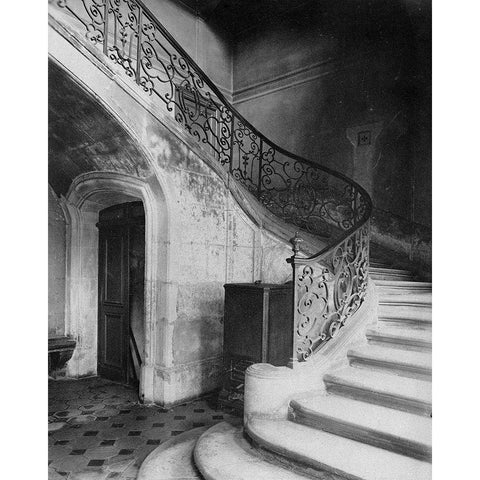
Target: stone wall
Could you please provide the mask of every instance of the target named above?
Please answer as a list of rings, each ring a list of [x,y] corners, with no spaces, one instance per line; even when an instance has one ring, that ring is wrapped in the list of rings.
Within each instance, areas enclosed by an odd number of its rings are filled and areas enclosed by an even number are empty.
[[[359,181],[371,194],[376,212],[374,220],[374,240],[401,253],[407,252],[411,259],[429,264],[431,260],[425,254],[432,239],[424,238],[431,228],[431,62],[430,5],[427,1],[413,2],[397,0],[389,2],[346,2],[314,3],[293,9],[287,17],[278,17],[241,32],[235,40],[233,68],[234,105],[255,127],[282,147],[353,177],[363,171]],[[357,161],[358,132],[370,132],[372,149],[368,157],[369,165]],[[348,138],[352,128],[356,135]]]
[[[196,140],[183,129],[155,98],[141,93],[122,71],[106,63],[79,40],[73,39],[56,24],[50,28],[49,54],[57,66],[49,102],[58,106],[68,93],[71,103],[68,128],[64,128],[60,113],[52,133],[60,137],[51,147],[64,145],[67,140],[62,133],[87,128],[90,138],[64,151],[64,163],[78,166],[76,171],[52,170],[52,175],[65,175],[58,185],[70,185],[66,200],[72,220],[71,241],[78,243],[71,252],[72,274],[68,330],[78,342],[76,352],[69,364],[69,376],[94,375],[96,366],[96,294],[97,257],[94,252],[95,240],[89,233],[94,227],[99,210],[121,198],[121,192],[143,201],[146,214],[146,270],[145,363],[142,367],[141,394],[143,400],[169,406],[220,387],[222,361],[224,284],[228,282],[251,282],[257,280],[284,282],[290,278],[291,268],[285,260],[291,255],[290,245],[276,234],[263,228],[259,212],[240,204],[228,184],[233,180],[215,158],[200,149]],[[96,149],[107,117],[118,122],[114,130],[128,149],[130,158],[138,158],[138,164],[143,166],[135,175],[123,161],[122,151],[112,152],[110,148]],[[87,157],[89,162],[76,162],[74,156]],[[51,158],[58,158],[58,152],[52,151]],[[75,104],[83,106],[77,112]],[[77,262],[76,256],[86,257]]]
[[[48,333],[49,337],[63,336],[65,332],[65,259],[66,245],[65,241],[66,229],[65,217],[57,197],[49,185],[48,192]]]
[[[215,83],[227,97],[231,97],[232,87],[232,52],[229,32],[225,26],[217,25],[212,21],[207,22],[187,7],[178,2],[171,0],[145,0],[144,3],[173,36],[176,40]]]

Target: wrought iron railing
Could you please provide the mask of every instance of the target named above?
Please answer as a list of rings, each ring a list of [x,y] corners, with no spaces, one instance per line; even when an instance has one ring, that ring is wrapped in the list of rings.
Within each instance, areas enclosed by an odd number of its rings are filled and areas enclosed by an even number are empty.
[[[229,171],[232,176],[252,193],[265,207],[283,220],[311,234],[330,239],[328,246],[308,259],[299,254],[299,237],[293,238],[294,254],[289,260],[294,270],[293,357],[294,361],[307,359],[333,336],[363,301],[367,285],[369,222],[371,211],[371,199],[364,189],[344,175],[288,152],[268,139],[256,129],[228,102],[220,91],[148,9],[138,0],[51,0],[71,17],[84,30],[87,41],[102,50],[105,55],[124,70],[146,94],[156,97],[183,127]]]

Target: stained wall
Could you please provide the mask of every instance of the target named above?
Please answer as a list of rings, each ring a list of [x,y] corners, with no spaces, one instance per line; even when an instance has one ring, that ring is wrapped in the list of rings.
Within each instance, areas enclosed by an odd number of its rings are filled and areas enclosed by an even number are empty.
[[[58,189],[67,189],[66,198],[73,217],[79,201],[75,204],[75,182],[84,175],[97,172],[106,181],[93,187],[111,201],[117,190],[108,191],[108,177],[125,176],[157,193],[145,203],[147,197],[141,196],[146,210],[146,225],[151,220],[155,199],[162,197],[164,202],[156,205],[157,216],[162,211],[163,218],[158,235],[146,239],[158,252],[152,265],[158,272],[145,285],[156,306],[154,312],[150,303],[145,307],[151,312],[146,325],[146,360],[142,375],[142,394],[145,401],[169,406],[220,387],[222,368],[224,284],[230,282],[284,282],[291,277],[291,268],[285,260],[292,255],[287,242],[268,232],[240,205],[229,187],[230,177],[214,158],[199,149],[196,141],[174,120],[173,115],[147,95],[139,95],[134,83],[129,90],[122,72],[105,75],[99,59],[78,52],[77,47],[52,28],[49,52],[55,65],[51,65],[50,115],[52,120],[50,159],[68,168],[49,169]],[[77,341],[77,351],[72,358],[69,374],[76,376],[94,374],[96,367],[96,288],[97,260],[93,236],[86,245],[79,245],[77,252],[84,257],[78,283],[84,302],[76,307],[77,317],[70,319],[71,330]],[[80,219],[91,213],[87,224],[94,228],[100,200],[95,200],[97,205],[78,215]],[[115,143],[105,136],[104,129],[115,132]],[[132,163],[139,166],[136,172],[131,170]],[[68,99],[68,115],[63,109]]]
[[[228,98],[232,93],[232,57],[231,38],[227,27],[217,24],[213,20],[207,21],[197,15],[190,9],[179,2],[172,0],[157,1],[153,0],[145,0],[145,4],[156,17],[166,28],[172,34],[175,39],[215,83]]]
[[[66,226],[65,217],[58,198],[49,185],[48,192],[48,333],[49,337],[62,336],[65,332],[65,282]]]
[[[431,217],[431,57],[430,6],[428,1],[413,2],[397,0],[366,2],[312,2],[292,9],[289,15],[264,21],[238,33],[235,39],[233,69],[234,105],[255,127],[282,147],[353,177],[357,174],[356,169],[366,170],[368,166],[355,163],[357,137],[353,144],[347,137],[348,129],[371,130],[374,124],[382,125],[371,152],[367,188],[372,197],[375,209],[373,233],[375,241],[421,263],[429,264]]]

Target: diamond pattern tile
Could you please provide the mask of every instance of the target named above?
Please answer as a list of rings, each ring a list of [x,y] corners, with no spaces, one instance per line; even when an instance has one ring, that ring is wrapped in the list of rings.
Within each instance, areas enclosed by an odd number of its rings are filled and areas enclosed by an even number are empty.
[[[128,480],[135,478],[139,467],[146,456],[159,445],[184,431],[204,425],[209,426],[231,417],[228,413],[216,410],[214,399],[203,398],[188,404],[183,404],[168,411],[157,406],[140,405],[136,390],[100,378],[96,377],[80,380],[49,380],[49,399],[48,418],[49,424],[64,422],[59,429],[49,431],[49,480],[63,479],[68,480],[103,480],[107,479]]]

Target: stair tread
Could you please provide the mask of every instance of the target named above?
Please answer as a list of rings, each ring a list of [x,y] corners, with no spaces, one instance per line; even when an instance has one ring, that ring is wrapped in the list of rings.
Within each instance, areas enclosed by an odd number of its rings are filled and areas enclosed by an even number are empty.
[[[432,334],[431,330],[426,330],[397,326],[379,325],[375,327],[367,329],[366,333],[367,337],[373,336],[382,337],[389,339],[409,340],[423,343],[430,346],[432,342]]]
[[[432,301],[432,292],[428,292],[418,293],[404,292],[392,293],[390,289],[388,292],[379,292],[378,299],[379,306],[385,306],[420,307],[426,307],[431,309]]]
[[[340,475],[367,480],[415,480],[431,479],[431,467],[429,463],[350,439],[285,420],[278,421],[259,419],[253,419],[248,424],[246,428],[249,435],[258,443],[265,448],[315,468],[322,468]]]
[[[195,444],[202,433],[206,431],[209,427],[199,427],[183,433],[165,442],[150,453],[143,462],[138,473],[137,480],[151,480],[155,478],[193,480],[201,480],[193,462],[193,451]]]
[[[397,437],[413,443],[420,444],[431,451],[432,440],[431,431],[433,422],[430,418],[377,405],[336,395],[322,393],[291,401],[291,405],[295,410],[300,411],[309,416],[318,417],[328,417],[344,424],[356,426],[364,430],[377,432],[385,436]]]
[[[424,380],[414,379],[386,373],[365,369],[360,369],[352,367],[347,367],[332,373],[327,373],[324,377],[324,381],[338,384],[347,385],[351,387],[399,398],[412,399],[419,401],[425,404],[431,405],[432,399],[431,382]]]
[[[430,352],[418,352],[371,345],[367,345],[365,346],[349,350],[347,354],[349,358],[355,357],[369,359],[374,361],[378,361],[391,364],[408,365],[414,365],[431,371],[432,365],[432,360]]]
[[[410,288],[431,290],[432,286],[432,282],[409,281],[399,280],[376,280],[375,283],[377,287],[390,287],[410,289]]]
[[[382,266],[370,265],[369,271],[371,272],[380,273],[388,273],[413,276],[412,272],[408,270],[402,269],[389,268],[388,266]]]
[[[432,315],[432,309],[427,307],[420,306],[416,306],[401,304],[380,304],[378,308],[378,317],[386,317],[384,316],[392,317],[397,316],[400,318],[417,318],[431,321]]]
[[[414,281],[415,277],[411,272],[407,270],[397,269],[393,269],[382,267],[374,267],[370,266],[369,271],[369,276],[375,281],[389,280],[410,281]]]
[[[194,449],[195,463],[200,472],[206,480],[251,480],[255,479],[270,480],[305,480],[310,477],[292,471],[278,464],[266,460],[244,437],[242,428],[226,422],[221,422],[208,430],[200,437]]]

